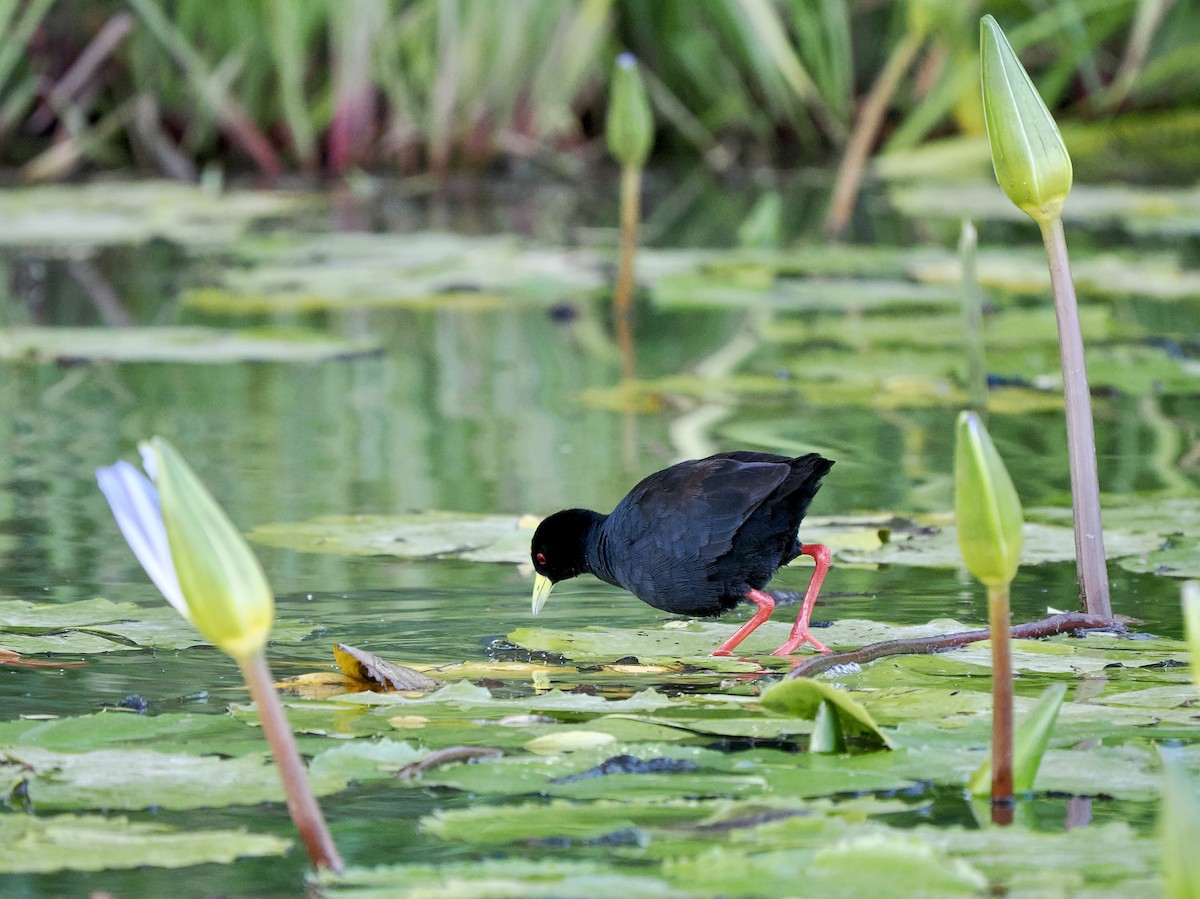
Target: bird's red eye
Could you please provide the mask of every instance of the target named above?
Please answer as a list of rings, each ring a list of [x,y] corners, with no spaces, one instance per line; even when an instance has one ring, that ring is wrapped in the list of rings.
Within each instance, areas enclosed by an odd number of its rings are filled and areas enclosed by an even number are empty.
[[[535,559],[536,563],[541,566],[545,566],[547,563],[547,559],[544,553],[540,552],[536,554]]]

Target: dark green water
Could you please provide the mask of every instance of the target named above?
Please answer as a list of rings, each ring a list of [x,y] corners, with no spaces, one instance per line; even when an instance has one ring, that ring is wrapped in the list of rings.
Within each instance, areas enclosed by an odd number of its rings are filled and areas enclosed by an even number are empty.
[[[311,314],[287,319],[342,335],[372,335],[387,347],[381,355],[315,364],[0,364],[0,598],[58,602],[101,596],[151,605],[162,603],[122,541],[91,475],[95,467],[134,456],[136,440],[159,433],[175,442],[239,526],[300,519],[322,514],[445,510],[542,514],[575,505],[607,510],[642,476],[686,454],[672,430],[686,410],[670,407],[630,418],[580,401],[586,388],[611,386],[620,375],[613,358],[588,352],[578,337],[582,307],[573,318],[518,308],[436,309]],[[444,662],[485,658],[491,641],[529,622],[529,582],[513,566],[346,558],[260,549],[283,619],[311,622],[320,629],[312,639],[271,654],[278,676],[328,666],[332,641],[351,643],[391,659]],[[953,407],[894,412],[792,399],[742,401],[706,434],[713,450],[742,447],[726,434],[738,423],[774,421],[797,452],[815,448],[839,462],[812,507],[812,514],[950,509]],[[84,713],[138,693],[154,712],[198,709],[217,713],[245,697],[234,665],[213,649],[173,653],[113,652],[77,669],[0,668],[3,717]],[[834,567],[817,618],[865,617],[905,624],[952,616],[975,626],[986,622],[985,594],[960,571]],[[288,857],[188,869],[182,891],[180,873],[160,870],[0,877],[4,896],[79,895],[95,889],[122,895],[211,894],[294,895],[307,863],[295,849]],[[469,801],[462,795],[371,787],[325,801],[342,853],[359,864],[446,859],[468,852],[415,833],[420,814]],[[1165,425],[1186,439],[1200,419],[1199,396],[1164,398],[1150,421],[1143,403],[1115,395],[1096,397],[1101,480],[1113,492],[1155,491],[1167,483],[1150,449]],[[1070,495],[1060,414],[1036,413],[996,419],[993,430],[1027,505],[1063,504]],[[743,312],[646,313],[638,323],[638,371],[649,378],[683,370],[720,348],[743,324]],[[177,318],[171,286],[190,277],[179,255],[161,248],[103,253],[99,261],[139,321],[159,323]],[[561,587],[545,612],[546,626],[637,625],[660,615],[627,595],[583,579]],[[1178,582],[1113,568],[1114,606],[1159,634],[1179,636]],[[1047,606],[1071,607],[1076,587],[1072,565],[1023,569],[1012,594],[1016,620],[1040,617]],[[134,819],[291,834],[281,806],[131,814]],[[94,317],[52,259],[38,315],[48,323],[90,322]],[[787,350],[767,345],[746,366],[767,375],[783,367]],[[1095,816],[1118,815],[1146,826],[1153,809],[1098,804]],[[967,815],[958,796],[938,796],[932,813],[946,821]],[[1042,800],[1037,809],[1046,828],[1062,827],[1064,800]],[[802,590],[807,573],[785,570],[773,586]],[[22,298],[13,294],[8,319],[21,320]],[[185,311],[185,321],[216,322]]]

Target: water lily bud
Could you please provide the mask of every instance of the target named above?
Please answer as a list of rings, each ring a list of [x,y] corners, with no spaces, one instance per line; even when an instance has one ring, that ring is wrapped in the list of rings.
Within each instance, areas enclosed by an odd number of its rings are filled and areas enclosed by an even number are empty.
[[[1200,691],[1200,581],[1189,581],[1184,584],[1182,592],[1182,601],[1185,635],[1190,650],[1191,660],[1191,671],[1196,687]]]
[[[140,446],[144,457],[153,457],[153,470],[159,491],[161,510],[178,579],[188,606],[191,620],[208,639],[231,656],[243,657],[264,647],[274,618],[274,599],[263,570],[240,533],[178,452],[164,439],[156,437]]]
[[[139,446],[150,481],[126,461],[97,471],[97,478],[124,536],[141,564],[169,602],[213,644],[236,659],[248,658],[264,648],[274,617],[274,599],[263,570],[240,533],[178,452],[164,439],[156,437]]]
[[[1041,225],[1059,217],[1072,184],[1072,164],[1056,123],[995,19],[989,14],[981,19],[981,60],[982,94],[986,126],[997,181],[1013,203]]]
[[[649,154],[654,138],[654,121],[644,85],[639,72],[636,58],[631,53],[622,53],[615,61],[610,90],[609,104],[606,122],[606,139],[611,153],[623,166],[642,167]]]
[[[1004,587],[1013,579],[1018,569],[1023,540],[1023,513],[1014,485],[1000,456],[978,415],[972,412],[962,412],[957,420],[955,459],[955,512],[960,550],[967,568],[972,575],[989,587]]]

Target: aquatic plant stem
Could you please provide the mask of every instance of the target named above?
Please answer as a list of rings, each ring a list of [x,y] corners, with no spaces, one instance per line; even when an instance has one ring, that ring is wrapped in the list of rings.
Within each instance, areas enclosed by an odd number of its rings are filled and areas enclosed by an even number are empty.
[[[1093,422],[1083,343],[1074,284],[1070,273],[1065,234],[1061,218],[1056,216],[1039,222],[1047,255],[1057,318],[1065,400],[1068,452],[1073,506],[1077,569],[1081,596],[1088,614],[1111,617],[1112,612],[1103,538]]]
[[[345,867],[312,790],[292,732],[275,689],[272,676],[262,651],[237,660],[256,706],[264,733],[269,743],[285,789],[288,810],[301,835],[313,865],[318,868],[327,868],[340,875]]]
[[[990,630],[975,630],[933,636],[883,641],[848,651],[810,657],[801,661],[788,673],[787,678],[810,677],[841,665],[863,664],[892,655],[935,653],[989,639]],[[1011,628],[1010,636],[1015,639],[1035,639],[1082,630],[1120,627],[1113,619],[1079,613],[1062,613],[1038,621],[1024,623]]]
[[[620,186],[620,238],[618,271],[614,294],[614,321],[622,362],[622,374],[624,379],[633,379],[636,374],[636,368],[631,320],[631,311],[635,279],[634,274],[638,227],[640,220],[640,197],[642,170],[640,166],[626,165],[622,168]]]
[[[993,659],[992,682],[993,704],[992,749],[992,787],[991,798],[993,810],[1011,808],[1013,800],[1013,677],[1012,668],[1009,596],[1008,583],[1001,586],[988,585],[989,619]],[[1004,823],[993,814],[995,823]]]
[[[967,390],[968,406],[985,419],[987,410],[987,384],[986,361],[983,334],[983,293],[978,279],[977,258],[977,232],[970,220],[964,218],[958,247],[962,272],[961,280],[964,320],[964,341],[967,360]]]

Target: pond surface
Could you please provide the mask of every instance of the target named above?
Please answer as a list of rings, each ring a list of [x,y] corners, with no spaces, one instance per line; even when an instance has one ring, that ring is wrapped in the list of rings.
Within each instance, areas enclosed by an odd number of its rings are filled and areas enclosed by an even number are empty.
[[[206,286],[237,293],[227,280],[249,265],[234,243],[199,249],[169,239],[111,245],[6,245],[8,295],[0,306],[0,326],[99,324],[96,284],[109,285],[133,324],[313,330],[359,347],[320,361],[114,362],[72,358],[0,360],[0,599],[64,604],[101,597],[156,610],[164,605],[122,541],[93,479],[96,466],[134,457],[137,440],[160,433],[178,446],[236,523],[246,528],[329,515],[396,515],[430,510],[540,516],[570,505],[608,510],[641,476],[683,458],[734,448],[821,453],[838,461],[814,503],[804,539],[821,540],[821,519],[858,514],[912,516],[951,509],[953,422],[959,410],[955,338],[929,342],[907,336],[903,319],[911,308],[950,329],[956,311],[937,294],[883,309],[820,301],[779,305],[766,316],[742,302],[662,303],[647,295],[636,320],[638,375],[651,386],[634,397],[613,393],[621,377],[602,301],[553,285],[530,302],[464,281],[417,303],[307,303],[244,315],[186,303],[189,290]],[[561,585],[536,622],[529,615],[530,574],[515,564],[326,554],[256,545],[279,599],[278,618],[302,635],[273,646],[270,660],[278,678],[330,668],[332,642],[348,643],[398,662],[444,664],[530,658],[528,649],[498,649],[516,629],[659,629],[666,616],[588,577]],[[1200,496],[1200,297],[1167,300],[1130,293],[1101,301],[1104,360],[1153,355],[1134,389],[1098,388],[1095,409],[1102,484],[1114,506],[1129,509]],[[247,700],[234,664],[210,647],[146,649],[44,657],[86,667],[0,667],[4,718],[87,715],[136,694],[148,703],[147,714],[223,712]],[[439,810],[471,808],[473,793],[440,785],[397,791],[390,780],[371,780],[322,800],[343,855],[354,865],[432,863],[526,856],[573,863],[608,857],[604,844],[532,842],[497,848],[436,836],[417,822]],[[252,240],[308,240],[350,224],[408,232],[457,226],[461,232],[517,231],[547,244],[603,244],[595,229],[614,217],[606,202],[550,190],[509,206],[416,202],[387,195],[361,207],[313,199],[309,208],[247,227]],[[972,628],[987,624],[985,592],[959,569],[842,561],[828,577],[816,619],[865,619],[901,626],[951,617]],[[1056,367],[1039,318],[1026,347],[1005,343],[998,356],[1004,378],[1023,381],[1021,409],[996,412],[988,423],[1028,508],[1067,505],[1069,489],[1062,418],[1052,394],[1027,386]],[[295,847],[288,855],[186,868],[0,875],[2,895],[157,894],[295,895],[308,864]],[[1179,639],[1179,579],[1112,563],[1114,609],[1142,621],[1141,631]],[[293,838],[280,802],[201,809],[131,809],[129,819],[181,828],[236,828]],[[1075,567],[1063,561],[1024,567],[1013,588],[1014,619],[1075,607]],[[889,818],[893,826],[975,824],[959,789],[941,785],[924,788],[911,809]],[[1157,802],[1148,795],[1095,800],[1092,825],[1125,821],[1144,834],[1153,828]],[[705,232],[666,214],[649,236],[660,247],[732,244],[737,223]],[[689,680],[668,672],[631,675],[603,687],[615,698],[648,688],[718,690],[721,674]],[[1027,820],[1034,831],[1059,832],[1071,813],[1070,799],[1042,796],[1026,805]],[[1039,314],[1048,297],[998,292],[998,308]],[[799,566],[779,573],[772,587],[803,591],[808,572]],[[724,367],[709,383],[666,385],[663,378]],[[874,386],[836,373],[871,371],[878,357],[889,375]],[[1055,676],[1028,672],[1017,692],[1032,697]],[[997,223],[982,233],[1028,244],[1030,235]],[[947,228],[932,229],[923,243],[953,255]],[[1154,246],[1195,258],[1195,244],[1186,236]],[[1081,255],[1104,252],[1104,234],[1087,231]],[[528,677],[500,686],[500,696],[529,696]],[[900,336],[889,341],[862,328],[891,320]],[[881,218],[876,233],[903,234],[903,219]],[[693,214],[721,221],[728,199]],[[743,260],[734,281],[758,278]],[[739,610],[719,623],[730,630],[746,615]]]

